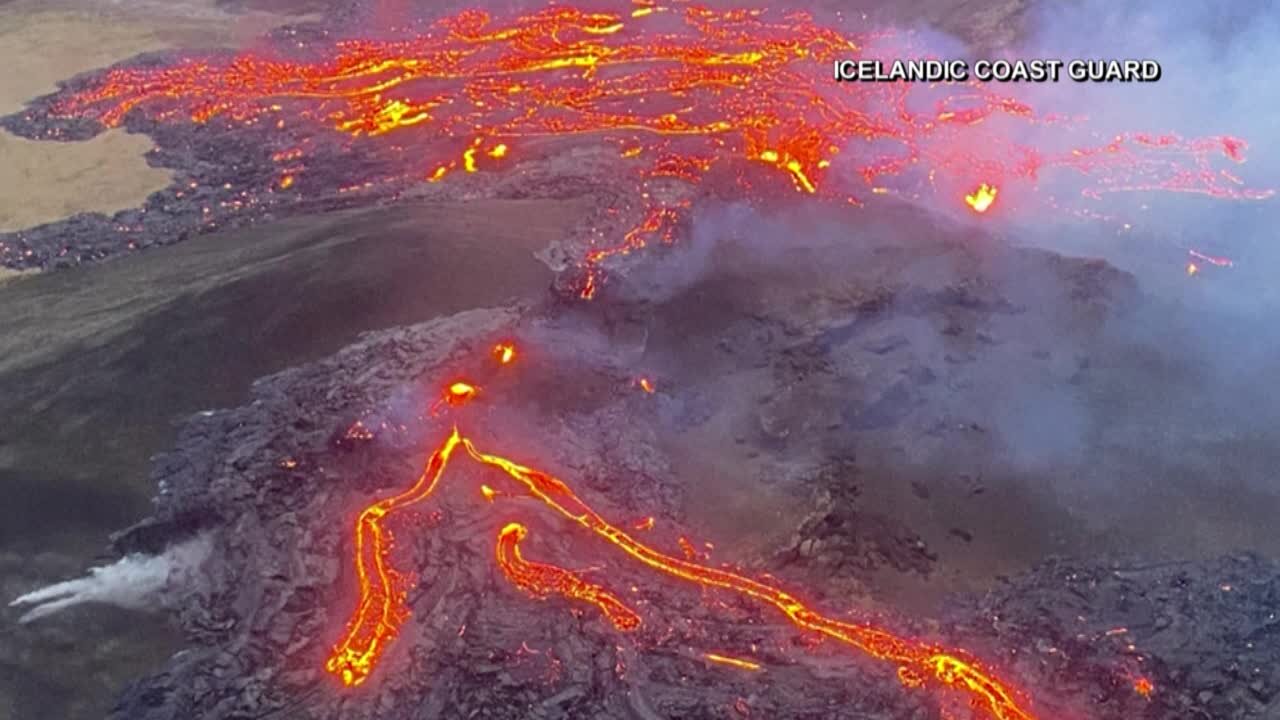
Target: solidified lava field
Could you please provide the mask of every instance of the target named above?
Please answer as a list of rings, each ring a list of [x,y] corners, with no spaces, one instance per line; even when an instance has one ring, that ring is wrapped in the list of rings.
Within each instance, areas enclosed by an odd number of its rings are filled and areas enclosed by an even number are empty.
[[[1240,442],[1250,420],[1231,411],[1255,390],[1217,384],[1204,368],[1124,329],[1177,330],[1181,309],[1110,263],[1016,245],[983,224],[1054,211],[1092,233],[1122,226],[1103,200],[1133,191],[1237,204],[1267,201],[1273,191],[1241,176],[1249,145],[1233,135],[1103,134],[977,84],[914,91],[899,83],[834,86],[823,72],[840,56],[913,47],[911,37],[791,11],[638,1],[613,7],[441,11],[424,20],[378,3],[325,10],[317,20],[275,29],[250,50],[152,53],[76,77],[0,123],[24,138],[72,142],[118,126],[154,139],[150,162],[175,172],[175,185],[116,215],[87,214],[0,236],[0,262],[13,269],[87,273],[205,235],[351,208],[353,224],[396,213],[398,230],[427,217],[418,207],[538,214],[541,201],[573,221],[527,223],[558,235],[532,253],[555,275],[545,292],[372,331],[336,352],[257,379],[243,403],[186,417],[149,475],[158,490],[150,516],[112,536],[114,555],[172,563],[148,597],[175,621],[186,647],[122,693],[110,716],[130,720],[289,718],[930,718],[1061,719],[1280,717],[1280,571],[1266,525],[1267,493],[1232,498],[1182,473],[1216,452],[1240,476],[1277,459],[1271,445]],[[1251,520],[1183,546],[1186,508]],[[395,260],[388,243],[346,242],[330,256],[359,267],[362,251]],[[1187,276],[1231,266],[1232,260],[1196,249]],[[1042,190],[1042,177],[1065,173],[1070,186]],[[1198,424],[1179,424],[1185,407],[1203,408]],[[422,283],[448,283],[438,267]]]

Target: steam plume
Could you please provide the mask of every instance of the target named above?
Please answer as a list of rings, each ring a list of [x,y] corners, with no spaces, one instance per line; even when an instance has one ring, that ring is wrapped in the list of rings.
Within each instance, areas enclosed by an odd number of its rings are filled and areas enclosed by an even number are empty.
[[[171,547],[162,554],[151,556],[138,554],[126,556],[112,565],[91,568],[85,577],[57,583],[20,596],[10,603],[11,607],[30,606],[29,610],[19,619],[19,623],[28,623],[84,603],[103,603],[131,609],[151,609],[159,606],[161,594],[175,576],[192,571],[200,565],[210,552],[211,542],[207,536],[201,536]]]

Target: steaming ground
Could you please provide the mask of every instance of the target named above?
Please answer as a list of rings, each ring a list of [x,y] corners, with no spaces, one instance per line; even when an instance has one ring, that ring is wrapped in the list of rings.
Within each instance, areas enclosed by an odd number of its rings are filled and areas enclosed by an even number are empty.
[[[22,609],[24,613],[19,619],[19,623],[29,623],[78,605],[89,603],[105,604],[132,610],[153,610],[170,582],[187,583],[198,581],[199,568],[208,558],[211,548],[207,537],[198,537],[175,545],[158,554],[136,554],[127,556],[111,565],[92,568],[88,576],[54,584],[18,597],[9,604]]]
[[[1188,349],[1190,339],[1168,345],[1166,338],[1191,336],[1211,349],[1243,342],[1213,309],[1146,294],[1134,278],[1099,261],[1070,261],[1035,249],[1014,250],[958,226],[905,209],[870,222],[864,212],[823,218],[711,212],[703,216],[704,242],[720,237],[710,250],[687,249],[671,266],[705,262],[706,275],[664,297],[650,310],[647,363],[675,376],[675,388],[695,382],[697,402],[718,408],[705,425],[672,439],[685,466],[695,524],[722,530],[721,544],[756,547],[795,533],[796,516],[812,510],[787,478],[840,460],[858,494],[849,511],[872,525],[828,536],[839,547],[884,533],[904,540],[886,554],[902,573],[863,576],[867,594],[923,608],[953,590],[982,591],[996,576],[1019,572],[1051,555],[1090,557],[1124,550],[1149,559],[1202,558],[1245,547],[1276,556],[1280,548],[1266,517],[1280,507],[1269,470],[1280,460],[1271,439],[1275,406],[1257,400],[1244,375],[1229,379]],[[779,251],[775,231],[784,226],[803,239]],[[763,490],[741,493],[746,478]]]

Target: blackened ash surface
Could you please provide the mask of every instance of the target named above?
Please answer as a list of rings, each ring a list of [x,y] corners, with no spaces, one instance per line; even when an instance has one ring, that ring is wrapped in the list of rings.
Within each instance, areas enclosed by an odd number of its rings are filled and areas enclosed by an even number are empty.
[[[970,616],[958,624],[959,633],[984,633],[1001,645],[1024,648],[1015,668],[1051,678],[1056,686],[1075,693],[1094,717],[1162,718],[1274,718],[1280,713],[1280,565],[1252,554],[1237,554],[1199,563],[1173,562],[1169,563],[1052,561],[1027,574],[1003,582],[993,593],[970,605]],[[1147,700],[1135,693],[1134,686],[1143,677],[1155,687]],[[1116,672],[1118,656],[1127,672]]]

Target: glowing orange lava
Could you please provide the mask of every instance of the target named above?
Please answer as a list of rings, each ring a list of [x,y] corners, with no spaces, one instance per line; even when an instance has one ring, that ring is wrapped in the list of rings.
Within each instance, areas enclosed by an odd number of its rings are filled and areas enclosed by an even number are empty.
[[[461,437],[455,429],[441,447],[432,454],[415,483],[403,493],[375,502],[359,514],[356,523],[354,538],[355,569],[358,582],[359,602],[348,626],[347,635],[335,647],[326,664],[326,669],[340,678],[345,685],[356,686],[365,680],[407,616],[406,593],[412,579],[393,570],[388,562],[390,544],[382,520],[397,510],[422,500],[432,493]]]
[[[456,405],[464,403],[473,398],[476,394],[478,390],[475,386],[462,381],[458,381],[451,384],[448,388],[445,396],[446,400],[449,404]]]
[[[734,667],[746,670],[755,671],[761,669],[761,665],[751,661],[715,653],[704,653],[703,657],[709,661]]]
[[[587,582],[573,572],[553,565],[529,562],[522,557],[518,543],[527,536],[527,529],[519,523],[509,523],[499,533],[496,551],[498,564],[505,576],[516,586],[536,598],[544,598],[554,595],[585,601],[598,607],[619,631],[629,631],[637,629],[641,623],[641,617],[614,595],[600,586]]]
[[[998,190],[996,187],[983,183],[971,194],[966,195],[964,199],[967,205],[973,209],[976,213],[984,213],[991,207],[997,196]]]
[[[347,135],[351,147],[397,133],[412,165],[393,177],[441,181],[456,174],[507,168],[521,150],[554,138],[589,138],[618,147],[622,172],[635,186],[626,218],[637,218],[622,237],[591,233],[579,295],[594,298],[604,276],[602,262],[657,242],[668,242],[689,201],[654,192],[657,180],[698,184],[717,166],[735,162],[762,168],[803,194],[862,205],[861,192],[919,197],[940,193],[949,202],[985,182],[968,205],[980,213],[995,199],[995,189],[1030,184],[1052,169],[1074,177],[1086,198],[1111,192],[1164,190],[1239,199],[1268,197],[1272,191],[1250,189],[1225,166],[1244,162],[1245,142],[1233,137],[1186,138],[1135,133],[1099,137],[1055,116],[1043,116],[988,84],[833,83],[830,74],[833,60],[926,55],[888,32],[854,35],[819,24],[804,12],[709,8],[673,0],[598,12],[558,4],[517,16],[495,17],[476,9],[443,18],[421,34],[395,39],[351,39],[306,45],[307,60],[264,49],[235,55],[187,56],[166,65],[110,69],[84,90],[65,95],[53,108],[61,116],[94,118],[115,127],[135,108],[160,121],[205,123],[215,119],[273,128],[294,117]],[[1046,147],[1074,144],[1074,149],[1052,150],[1016,142],[999,118],[1035,128]],[[305,170],[306,150],[292,148],[276,155],[289,165],[288,179]],[[739,184],[747,192],[758,179],[740,171]]]
[[[1145,698],[1149,699],[1155,689],[1151,680],[1144,676],[1140,676],[1134,680],[1133,688],[1135,692]]]
[[[500,364],[505,365],[510,363],[516,358],[516,349],[514,343],[504,342],[496,345],[493,349],[494,356]]]
[[[461,442],[472,459],[500,470],[531,495],[564,518],[584,528],[643,565],[671,577],[706,587],[727,590],[776,608],[798,628],[819,633],[874,657],[897,664],[900,677],[932,678],[940,685],[969,692],[972,703],[998,720],[1029,720],[1033,717],[1011,689],[988,673],[979,663],[957,651],[899,636],[873,625],[844,622],[819,613],[776,586],[726,570],[671,556],[643,545],[596,513],[559,479],[505,458],[481,452],[455,429],[431,458],[419,479],[407,492],[373,504],[362,513],[356,525],[356,560],[361,598],[346,635],[325,666],[348,686],[363,682],[408,612],[405,602],[405,581],[385,564],[389,548],[380,520],[393,511],[429,496],[455,447]],[[554,593],[595,603],[618,627],[625,629],[638,616],[609,593],[562,568],[525,562],[519,555],[517,544],[524,535],[524,527],[512,522],[500,532],[497,552],[499,565],[514,584],[540,597]]]
[[[1022,708],[1012,691],[990,675],[975,661],[941,647],[900,637],[875,626],[843,622],[818,613],[782,589],[723,569],[708,567],[661,553],[639,542],[598,515],[557,478],[498,456],[482,453],[468,440],[463,439],[467,452],[477,461],[499,468],[521,484],[534,496],[567,519],[596,534],[639,562],[665,574],[703,586],[725,589],[773,606],[799,628],[819,633],[860,650],[869,655],[933,676],[940,684],[970,692],[973,702],[998,720],[1030,720],[1034,716]]]

